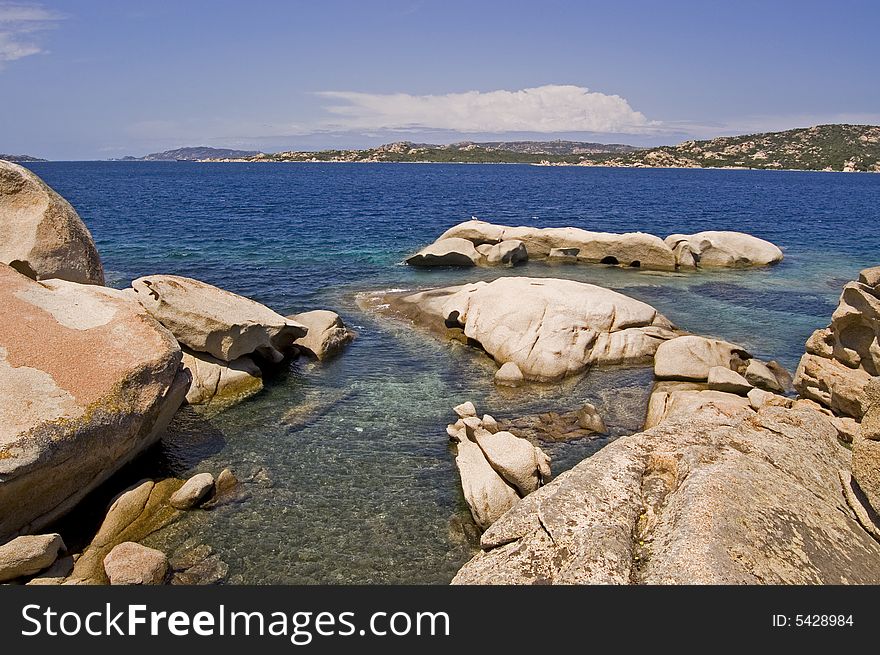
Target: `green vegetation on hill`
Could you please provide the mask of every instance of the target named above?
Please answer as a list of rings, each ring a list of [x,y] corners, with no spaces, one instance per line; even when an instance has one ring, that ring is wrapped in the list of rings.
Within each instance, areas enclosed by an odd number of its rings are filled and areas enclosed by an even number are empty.
[[[421,144],[406,142],[398,142],[361,150],[289,151],[255,156],[247,159],[254,161],[282,161],[301,162],[305,161],[362,162],[507,163],[540,163],[544,161],[555,163],[579,163],[586,155],[601,154],[620,154],[636,150],[631,146],[616,144],[607,145],[595,143],[560,141],[539,142],[526,141],[522,142],[459,143],[447,145]]]
[[[710,140],[688,141],[676,146],[667,146],[642,150],[624,155],[599,155],[584,161],[584,165],[636,167],[742,168],[880,172],[880,126],[834,124],[795,129],[779,132],[715,138]]]

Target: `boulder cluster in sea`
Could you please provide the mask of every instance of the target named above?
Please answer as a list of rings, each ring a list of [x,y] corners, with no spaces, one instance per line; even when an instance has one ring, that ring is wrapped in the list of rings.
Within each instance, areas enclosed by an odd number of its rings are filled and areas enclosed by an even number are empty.
[[[420,267],[445,266],[512,266],[529,260],[541,259],[557,263],[579,263],[602,264],[661,271],[694,270],[701,268],[748,268],[772,265],[783,260],[783,252],[773,244],[748,234],[729,231],[706,231],[690,235],[674,234],[665,239],[641,232],[621,234],[589,231],[573,227],[557,228],[510,227],[473,219],[450,228],[434,242],[406,260],[407,264]]]
[[[695,584],[835,584],[880,582],[880,385],[875,356],[878,333],[878,269],[868,269],[845,288],[830,328],[811,338],[794,383],[801,396],[791,396],[792,379],[778,363],[759,361],[738,345],[690,334],[666,341],[656,351],[654,363],[655,382],[644,432],[619,438],[513,506],[481,535],[481,551],[457,573],[455,584]],[[818,375],[806,378],[803,371],[817,356],[830,361],[835,372],[826,379],[817,365]],[[819,355],[816,340],[829,345]],[[841,357],[835,358],[834,344],[841,344]]]
[[[469,401],[454,408],[459,420],[447,427],[447,433],[456,446],[456,463],[459,473],[464,496],[476,524],[483,529],[487,528],[506,512],[518,503],[520,499],[535,491],[551,477],[550,457],[542,450],[528,441],[500,429],[496,420],[488,414],[479,419],[474,405]]]
[[[170,275],[141,276],[126,291],[104,287],[104,271],[92,237],[72,207],[28,169],[0,160],[0,354],[0,556],[0,581],[37,575],[40,584],[69,580],[105,582],[111,568],[120,582],[151,581],[168,578],[157,557],[136,544],[183,510],[196,507],[228,485],[233,476],[227,471],[215,482],[209,474],[199,474],[184,484],[172,479],[146,483],[117,499],[89,548],[56,565],[65,546],[59,535],[35,535],[65,514],[158,439],[183,403],[218,411],[262,389],[262,377],[286,358],[301,355],[324,359],[338,352],[354,335],[334,312],[315,310],[287,318],[252,300],[193,279]],[[110,543],[122,549],[104,562]]]

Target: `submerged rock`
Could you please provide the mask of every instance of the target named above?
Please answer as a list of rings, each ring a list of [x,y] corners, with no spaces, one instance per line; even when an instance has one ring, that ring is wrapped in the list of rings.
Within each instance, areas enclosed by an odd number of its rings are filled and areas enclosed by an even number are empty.
[[[306,351],[309,355],[322,361],[337,354],[354,339],[355,333],[347,328],[338,314],[327,310],[313,310],[288,317],[297,323],[306,327],[308,331],[306,335],[295,340],[294,344],[300,349]]]
[[[61,516],[125,464],[159,439],[168,423],[183,401],[190,377],[180,370],[181,352],[173,336],[123,292],[92,285],[83,285],[61,280],[34,281],[0,263],[0,389],[0,480],[0,538],[37,530]]]
[[[90,233],[72,206],[31,171],[22,166],[5,161],[0,161],[0,261],[33,279],[61,279],[76,283],[104,285],[104,273],[100,258]]]
[[[464,566],[452,582],[456,584],[630,584],[814,584],[875,583],[880,582],[880,544],[865,532],[847,508],[837,471],[848,466],[849,452],[837,442],[835,429],[822,414],[812,410],[769,407],[756,414],[750,410],[732,417],[700,411],[632,436],[621,437],[518,503],[482,535],[482,552]]]
[[[139,278],[132,283],[134,296],[153,317],[172,332],[180,343],[197,352],[205,352],[223,361],[231,362],[243,356],[255,353],[272,362],[279,362],[293,345],[294,340],[306,336],[307,328],[255,301],[194,279],[170,275],[154,275]]]

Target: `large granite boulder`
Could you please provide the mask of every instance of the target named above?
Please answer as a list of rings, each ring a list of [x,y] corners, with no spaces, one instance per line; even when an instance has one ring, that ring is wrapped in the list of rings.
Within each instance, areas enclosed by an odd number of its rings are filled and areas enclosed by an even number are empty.
[[[206,353],[200,353],[184,348],[182,361],[184,369],[189,372],[192,379],[190,387],[186,395],[186,400],[189,404],[213,412],[227,408],[261,391],[263,387],[262,371],[250,357],[242,356],[230,362],[225,362]]]
[[[849,452],[838,443],[836,431],[823,414],[806,408],[767,407],[756,413],[748,409],[732,417],[704,411],[666,422],[642,433],[620,438],[519,502],[482,535],[482,551],[461,569],[452,582],[458,584],[808,584],[877,583],[880,579],[880,544],[861,528],[846,504],[837,471],[849,467]]]
[[[880,287],[874,283],[877,269],[864,269],[858,281],[846,284],[841,295],[839,304],[833,314],[830,327],[815,331],[806,344],[806,352],[802,358],[794,379],[794,386],[802,397],[816,401],[837,413],[860,420],[867,409],[864,389],[873,377],[880,375]]]
[[[34,531],[58,518],[127,462],[158,440],[168,422],[182,403],[189,383],[189,375],[181,371],[181,351],[174,337],[123,291],[59,280],[35,281],[0,263],[0,391],[0,534],[0,538]]]
[[[479,345],[500,365],[513,362],[526,380],[553,381],[582,372],[594,364],[618,364],[650,361],[660,344],[678,334],[670,322],[652,307],[622,294],[590,284],[551,278],[502,277],[489,283],[481,282],[447,289],[424,292],[394,299],[394,305],[404,314],[438,329],[458,328],[470,343]]]
[[[406,264],[419,267],[444,266],[477,266],[482,256],[476,249],[473,243],[464,239],[452,238],[438,240],[405,260]]]
[[[86,284],[104,285],[104,274],[100,258],[90,233],[71,205],[29,170],[16,164],[0,160],[0,262],[7,264],[29,277],[39,280],[53,278]]]
[[[328,310],[313,310],[287,317],[307,328],[307,334],[293,341],[297,348],[320,361],[333,357],[344,349],[354,338],[355,334],[352,330],[348,329],[338,314]]]
[[[280,361],[293,345],[294,340],[306,335],[307,328],[250,299],[194,279],[170,275],[153,275],[139,278],[132,283],[134,295],[147,312],[172,332],[180,343],[195,351],[207,353],[223,361],[231,362],[243,356],[255,353],[273,362]]]
[[[690,235],[675,234],[665,238],[665,243],[676,252],[683,268],[695,265],[701,268],[744,268],[768,266],[782,261],[783,253],[777,246],[765,240],[744,233],[729,231],[705,231]],[[682,248],[683,243],[687,245],[686,249]]]

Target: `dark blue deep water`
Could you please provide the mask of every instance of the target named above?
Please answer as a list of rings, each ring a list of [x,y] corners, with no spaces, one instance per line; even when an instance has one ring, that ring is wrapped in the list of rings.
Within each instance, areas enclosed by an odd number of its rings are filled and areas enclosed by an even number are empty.
[[[775,358],[793,370],[810,331],[827,323],[843,284],[862,268],[880,263],[880,175],[713,170],[641,170],[491,165],[111,163],[36,163],[29,166],[74,205],[94,235],[111,285],[121,287],[143,274],[171,273],[194,277],[254,298],[284,314],[322,307],[337,310],[360,336],[343,356],[322,366],[297,364],[253,399],[207,420],[180,419],[161,445],[141,463],[156,475],[231,468],[241,477],[264,470],[246,502],[188,514],[185,520],[157,538],[166,550],[193,539],[210,544],[229,566],[229,583],[445,583],[474,550],[473,536],[444,430],[453,404],[472,399],[480,410],[501,417],[575,408],[588,401],[598,405],[615,435],[639,430],[651,373],[641,368],[596,370],[565,385],[501,392],[491,384],[492,367],[481,354],[363,312],[355,301],[358,292],[447,285],[508,274],[565,277],[607,286],[651,303],[684,329],[737,341],[762,357]],[[512,270],[416,270],[400,265],[402,258],[471,215],[505,225],[574,226],[601,231],[644,231],[660,235],[714,229],[740,230],[772,241],[784,249],[786,260],[774,269],[673,275],[602,267],[531,264]],[[548,445],[556,474],[578,462],[607,440]]]

